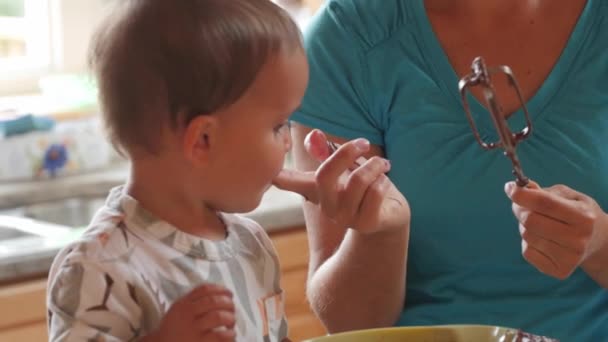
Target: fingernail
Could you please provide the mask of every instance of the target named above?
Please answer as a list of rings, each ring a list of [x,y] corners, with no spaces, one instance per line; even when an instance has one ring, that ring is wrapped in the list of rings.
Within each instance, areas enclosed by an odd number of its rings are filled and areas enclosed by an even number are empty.
[[[323,133],[319,130],[315,129],[306,135],[304,143],[306,149],[309,154],[319,161],[324,161],[329,155],[327,148],[323,142],[322,135]]]
[[[505,185],[504,190],[507,195],[507,196],[511,197],[512,194],[514,190],[515,184],[514,182],[507,182]]]
[[[389,170],[391,167],[391,162],[389,160],[385,159],[384,162],[385,160],[385,165]]]
[[[361,138],[356,140],[355,139],[354,145],[361,151],[367,151],[369,148],[370,144],[368,140],[366,139]]]

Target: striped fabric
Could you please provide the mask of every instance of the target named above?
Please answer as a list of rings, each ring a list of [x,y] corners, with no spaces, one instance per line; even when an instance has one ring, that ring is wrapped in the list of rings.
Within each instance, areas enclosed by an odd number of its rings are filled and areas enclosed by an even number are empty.
[[[134,341],[157,328],[163,316],[174,302],[197,286],[206,283],[220,284],[233,291],[236,310],[237,341],[282,341],[287,335],[287,324],[284,314],[278,257],[267,234],[257,223],[236,215],[220,214],[228,230],[227,239],[220,241],[210,241],[184,233],[167,223],[157,219],[147,212],[131,197],[125,194],[121,186],[112,190],[104,207],[99,210],[83,237],[65,248],[57,256],[50,271],[47,298],[49,333],[50,341]]]

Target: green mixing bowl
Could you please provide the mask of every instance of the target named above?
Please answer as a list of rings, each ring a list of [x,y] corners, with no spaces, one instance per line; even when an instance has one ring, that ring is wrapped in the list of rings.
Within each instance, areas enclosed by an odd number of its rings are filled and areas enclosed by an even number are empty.
[[[419,342],[523,342],[527,341],[550,342],[555,342],[556,340],[532,335],[519,330],[495,326],[475,325],[443,325],[439,326],[399,327],[364,330],[347,332],[310,339],[304,342],[402,342],[406,341]]]

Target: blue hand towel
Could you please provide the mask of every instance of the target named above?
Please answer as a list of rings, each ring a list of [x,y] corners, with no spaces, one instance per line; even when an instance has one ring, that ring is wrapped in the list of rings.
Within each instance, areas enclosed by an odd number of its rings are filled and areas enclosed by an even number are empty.
[[[52,129],[55,125],[55,121],[49,117],[37,116],[30,114],[26,114],[16,118],[4,120],[0,120],[0,136],[4,136],[6,137],[19,134],[27,133],[33,131],[47,131]]]

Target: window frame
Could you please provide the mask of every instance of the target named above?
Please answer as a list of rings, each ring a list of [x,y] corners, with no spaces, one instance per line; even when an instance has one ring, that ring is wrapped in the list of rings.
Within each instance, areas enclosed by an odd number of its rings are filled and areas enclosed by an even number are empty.
[[[40,93],[39,80],[46,75],[52,74],[81,72],[86,71],[86,54],[89,38],[104,13],[105,5],[112,0],[24,0],[26,5],[26,13],[33,11],[41,26],[45,28],[36,30],[37,34],[46,35],[35,48],[34,52],[40,58],[21,57],[25,59],[10,67],[3,66],[0,62],[0,97]],[[37,9],[32,9],[27,6],[33,6]]]

